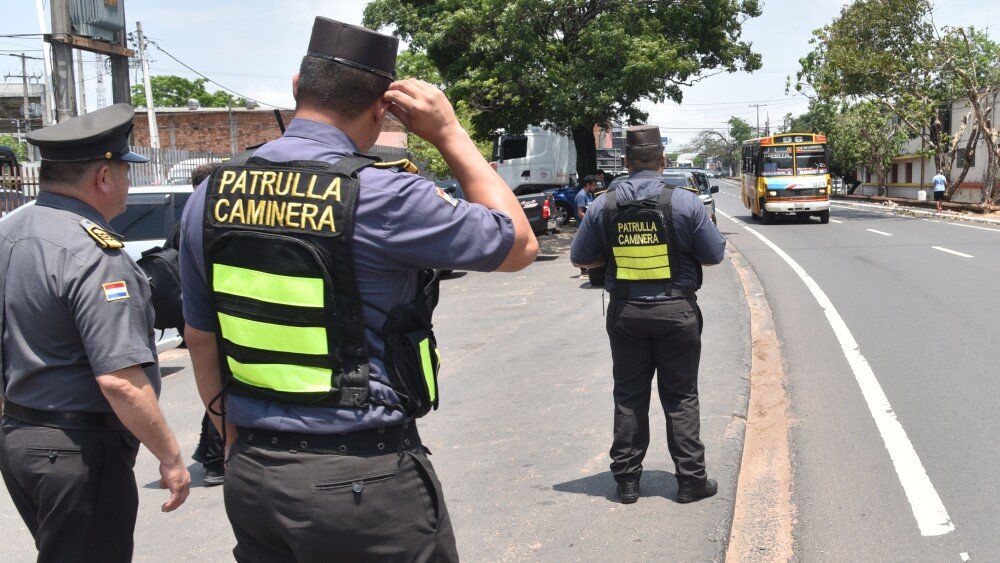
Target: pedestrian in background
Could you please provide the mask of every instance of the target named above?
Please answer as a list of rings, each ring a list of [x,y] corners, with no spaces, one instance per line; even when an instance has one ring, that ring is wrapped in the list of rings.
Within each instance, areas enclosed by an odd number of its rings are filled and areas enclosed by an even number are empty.
[[[942,202],[944,199],[946,191],[947,179],[939,170],[932,179],[934,200],[936,204],[936,210],[938,213],[942,212]]]
[[[109,220],[125,210],[129,186],[129,163],[149,160],[128,150],[128,136],[133,124],[133,109],[126,104],[118,104],[29,133],[26,139],[41,150],[40,191],[35,203],[0,221],[0,290],[4,407],[0,470],[14,504],[34,538],[39,562],[128,562],[132,557],[138,494],[133,469],[141,441],[160,462],[160,486],[171,491],[161,510],[170,512],[185,502],[191,481],[176,440],[157,405],[160,383],[149,283],[142,271],[123,249],[122,237],[110,229]]]
[[[227,438],[237,438],[228,456],[224,486],[225,506],[237,540],[234,555],[238,561],[458,561],[457,547],[444,496],[414,421],[437,406],[439,360],[431,319],[438,292],[433,269],[518,271],[533,263],[538,245],[516,197],[480,154],[442,91],[416,79],[394,81],[398,39],[318,16],[299,73],[291,80],[297,111],[282,137],[245,156],[224,163],[190,198],[182,224],[182,273],[187,338],[200,394],[207,406],[223,392],[227,421],[211,416]],[[459,201],[420,176],[407,160],[384,164],[364,155],[377,141],[387,111],[441,152],[467,198]]]
[[[598,181],[596,175],[586,175],[583,181],[583,187],[577,193],[575,197],[575,201],[577,216],[577,220],[578,224],[582,224],[585,215],[588,207],[594,199],[594,193],[598,187]],[[588,273],[586,268],[580,268],[580,277],[587,276]]]
[[[707,214],[695,189],[673,188],[661,182],[665,162],[659,129],[655,126],[629,127],[626,133],[626,163],[628,179],[614,185],[592,203],[571,247],[571,261],[580,268],[607,266],[605,285],[611,296],[606,323],[612,350],[615,406],[611,470],[616,481],[618,498],[625,505],[639,500],[642,465],[650,439],[648,416],[652,379],[655,371],[661,404],[666,417],[666,435],[678,485],[677,502],[687,503],[716,494],[718,484],[707,477],[704,446],[700,439],[700,415],[697,382],[701,348],[702,315],[695,299],[702,282],[702,265],[720,264],[724,256],[725,241]]]

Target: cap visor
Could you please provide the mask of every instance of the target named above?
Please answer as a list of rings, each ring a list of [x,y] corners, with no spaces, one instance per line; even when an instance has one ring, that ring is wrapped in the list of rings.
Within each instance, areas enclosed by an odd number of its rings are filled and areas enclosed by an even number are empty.
[[[150,159],[146,157],[130,151],[125,154],[118,159],[121,160],[133,163],[145,163],[150,161]]]

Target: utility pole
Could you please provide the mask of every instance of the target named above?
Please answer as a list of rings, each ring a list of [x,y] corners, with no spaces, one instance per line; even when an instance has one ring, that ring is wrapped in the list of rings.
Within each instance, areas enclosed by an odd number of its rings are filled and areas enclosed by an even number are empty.
[[[68,40],[71,34],[70,12],[68,0],[50,0],[52,36],[52,55],[54,64],[53,75],[53,86],[54,92],[56,121],[61,122],[77,115],[73,61],[73,46]]]
[[[759,115],[759,111],[760,107],[766,107],[766,104],[751,104],[747,106],[756,108],[756,126],[755,131],[757,137],[760,137]]]
[[[42,98],[43,116],[43,126],[47,126],[52,124],[54,117],[54,108],[55,106],[53,94],[54,90],[52,82],[51,47],[47,41],[42,41],[45,92]],[[39,25],[39,31],[44,35],[48,33],[45,23],[45,16],[43,0],[36,0],[36,8]]]
[[[155,109],[151,85],[150,74],[146,52],[146,46],[141,23],[136,21],[138,41],[138,46],[143,75],[145,93],[149,126],[150,146],[155,151],[160,148],[160,142],[157,125]]]
[[[83,59],[83,51],[77,51],[76,54],[77,73],[78,75],[77,79],[78,91],[80,102],[80,115],[87,113],[87,108],[85,91]]]

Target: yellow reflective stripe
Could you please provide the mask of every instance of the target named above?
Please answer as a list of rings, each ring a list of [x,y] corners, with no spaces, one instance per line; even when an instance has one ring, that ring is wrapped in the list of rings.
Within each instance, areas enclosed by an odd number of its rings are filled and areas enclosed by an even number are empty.
[[[286,276],[221,264],[213,264],[213,291],[283,305],[310,307],[324,307],[323,279],[313,278]]]
[[[668,256],[655,256],[639,258],[633,258],[627,257],[615,258],[615,263],[618,268],[628,268],[645,269],[669,266]]]
[[[645,269],[619,268],[616,271],[616,276],[618,280],[627,280],[631,281],[642,280],[665,280],[671,278],[670,267],[665,267]]]
[[[238,345],[256,349],[293,353],[320,355],[328,355],[328,345],[325,327],[299,327],[253,321],[219,313],[218,316],[221,330],[224,338]]]
[[[660,245],[638,246],[616,246],[612,248],[615,259],[622,257],[645,258],[656,256],[664,256],[668,254],[667,245],[664,244]]]
[[[332,373],[330,369],[296,365],[280,364],[243,364],[227,356],[227,363],[235,378],[244,383],[262,388],[286,392],[327,392],[331,390]]]
[[[429,398],[432,403],[436,400],[436,388],[434,376],[434,371],[430,348],[430,341],[428,337],[420,341],[419,346],[423,373],[429,394]]]

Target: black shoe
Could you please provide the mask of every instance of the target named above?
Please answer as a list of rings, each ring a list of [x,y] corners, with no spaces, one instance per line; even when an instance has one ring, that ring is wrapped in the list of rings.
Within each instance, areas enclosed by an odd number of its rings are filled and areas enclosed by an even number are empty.
[[[676,501],[679,503],[688,503],[713,496],[717,493],[718,487],[716,481],[712,479],[698,480],[695,479],[691,480],[686,479],[684,480],[678,480],[678,489]]]
[[[639,481],[626,481],[618,484],[617,491],[619,499],[622,504],[631,504],[637,502],[639,495]]]
[[[225,471],[224,466],[220,464],[221,465],[205,465],[205,475],[203,479],[203,484],[207,487],[221,485],[224,483],[224,475]]]

